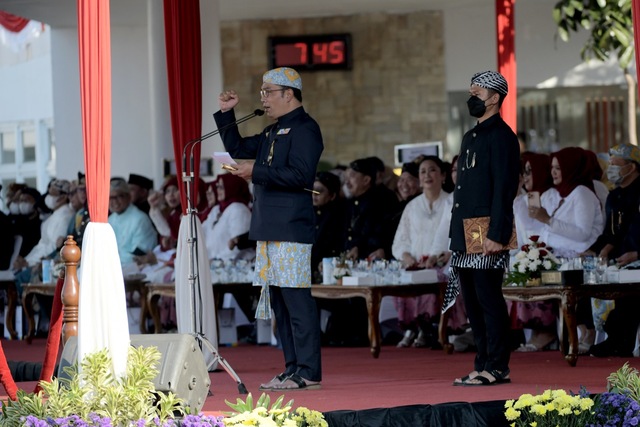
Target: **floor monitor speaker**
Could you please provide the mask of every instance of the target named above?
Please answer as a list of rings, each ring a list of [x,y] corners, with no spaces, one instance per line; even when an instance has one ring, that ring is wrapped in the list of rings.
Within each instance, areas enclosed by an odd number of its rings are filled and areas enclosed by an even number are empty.
[[[142,347],[156,346],[161,354],[158,369],[158,374],[154,380],[155,390],[166,393],[171,392],[183,400],[185,405],[191,408],[191,413],[198,413],[201,409],[207,396],[210,385],[210,379],[202,352],[194,336],[187,334],[150,334],[146,335],[131,335],[131,344],[135,347],[144,346]],[[71,337],[67,342],[62,353],[58,369],[58,377],[69,377],[64,372],[64,367],[69,366],[77,361],[77,337]]]

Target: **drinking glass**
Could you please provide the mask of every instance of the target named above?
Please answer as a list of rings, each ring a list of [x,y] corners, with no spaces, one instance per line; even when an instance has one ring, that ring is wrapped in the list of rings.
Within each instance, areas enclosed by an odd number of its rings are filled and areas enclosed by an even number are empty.
[[[597,261],[596,262],[597,257],[590,255],[586,255],[582,257],[583,279],[584,284],[598,284],[596,269]]]
[[[607,282],[606,275],[606,271],[608,264],[608,259],[605,257],[597,257],[596,260],[596,269],[597,283],[605,283]]]

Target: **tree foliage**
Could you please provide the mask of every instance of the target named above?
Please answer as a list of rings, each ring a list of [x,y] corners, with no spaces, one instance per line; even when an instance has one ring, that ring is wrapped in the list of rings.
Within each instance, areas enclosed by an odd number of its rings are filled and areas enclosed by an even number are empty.
[[[632,12],[632,0],[561,0],[556,3],[553,12],[553,17],[558,27],[558,35],[564,42],[568,41],[572,32],[577,32],[582,29],[588,31],[590,35],[581,52],[582,59],[586,61],[593,58],[603,61],[607,60],[612,53],[616,54],[621,68],[626,71],[634,57],[634,46]]]

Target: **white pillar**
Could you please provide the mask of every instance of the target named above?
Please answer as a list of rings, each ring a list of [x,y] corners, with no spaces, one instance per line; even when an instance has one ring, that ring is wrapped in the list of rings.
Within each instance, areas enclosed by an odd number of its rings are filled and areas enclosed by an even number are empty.
[[[150,133],[149,137],[150,151],[150,158],[153,159],[152,170],[155,190],[160,188],[164,174],[161,161],[166,158],[170,159],[174,158],[170,117],[165,40],[163,3],[155,0],[147,0],[148,22],[149,75],[150,111]]]
[[[216,129],[212,114],[218,110],[218,96],[223,87],[222,56],[221,50],[220,21],[219,0],[200,0],[201,19],[202,59],[202,135]],[[202,157],[211,157],[214,151],[225,151],[220,138],[217,136],[203,142],[201,149]],[[216,164],[213,169],[216,171]]]

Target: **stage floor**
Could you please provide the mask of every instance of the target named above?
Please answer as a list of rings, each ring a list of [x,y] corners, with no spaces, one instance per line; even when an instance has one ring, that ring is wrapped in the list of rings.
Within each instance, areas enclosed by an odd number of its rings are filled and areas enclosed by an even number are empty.
[[[452,380],[472,370],[473,353],[456,353],[449,355],[437,350],[384,346],[378,359],[373,359],[367,347],[350,348],[326,347],[322,348],[323,366],[322,390],[292,391],[285,393],[270,393],[273,399],[283,394],[287,400],[294,399],[294,406],[303,406],[323,412],[341,410],[360,410],[374,408],[391,408],[409,405],[432,405],[447,402],[481,402],[514,399],[525,393],[538,394],[547,389],[563,389],[576,392],[584,385],[591,394],[605,391],[607,376],[618,369],[627,361],[640,370],[640,358],[629,359],[581,357],[575,367],[570,367],[557,351],[530,353],[512,353],[511,366],[512,383],[488,387],[453,387]],[[220,347],[219,352],[237,373],[248,390],[255,396],[260,395],[259,384],[267,381],[283,370],[282,351],[270,346],[241,345],[237,347]],[[239,394],[237,384],[223,369],[209,374],[211,379],[210,393],[202,410],[218,412],[228,410],[225,400],[234,401],[245,396]],[[37,339],[30,345],[22,341],[1,341],[8,360],[43,362],[45,339]],[[20,388],[31,392],[35,383],[19,383]],[[1,397],[6,400],[6,391],[0,390]]]

